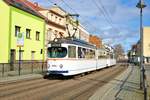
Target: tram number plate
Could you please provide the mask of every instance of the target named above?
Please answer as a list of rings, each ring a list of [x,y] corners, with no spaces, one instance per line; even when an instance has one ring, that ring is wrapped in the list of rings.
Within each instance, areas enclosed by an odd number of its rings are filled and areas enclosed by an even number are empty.
[[[52,43],[51,46],[54,47],[61,47],[61,44],[59,43]]]
[[[52,67],[58,67],[56,65],[52,65]]]

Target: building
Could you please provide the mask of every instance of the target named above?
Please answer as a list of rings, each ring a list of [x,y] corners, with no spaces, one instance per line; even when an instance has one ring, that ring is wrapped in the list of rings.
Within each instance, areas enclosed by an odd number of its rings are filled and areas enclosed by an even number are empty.
[[[0,63],[12,63],[18,60],[19,60],[19,49],[16,42],[18,33],[23,33],[24,37],[24,45],[21,49],[21,60],[25,61],[29,61],[33,60],[40,61],[44,59],[44,55],[43,50],[44,52],[45,36],[45,20],[42,15],[35,10],[33,9],[24,2],[24,0],[0,0],[0,13],[1,11],[0,18],[0,28],[1,26],[0,33],[1,33],[0,45],[1,50],[0,51]]]
[[[46,40],[46,44],[50,41],[54,40],[54,38],[62,38],[66,36],[68,34],[66,34],[65,19],[65,12],[60,8],[56,6],[58,5],[55,5],[53,6],[49,9],[44,9],[43,7],[43,10],[38,11],[47,18],[46,25],[46,36],[45,34]]]
[[[145,58],[145,63],[150,63],[150,38],[149,40],[150,36],[150,27],[144,27],[143,30],[143,55]]]
[[[79,32],[79,36],[77,36],[79,39],[84,41],[89,42],[90,34],[81,24],[78,26]]]
[[[130,49],[128,53],[128,58],[129,62],[133,63],[137,64],[136,63],[140,61],[140,47],[139,49],[140,45],[140,41],[138,41],[137,44],[132,45],[131,51]]]
[[[95,45],[96,45],[97,48],[102,48],[102,42],[101,38],[98,37],[93,35],[90,35],[89,38],[89,42]]]
[[[48,45],[49,41],[53,41],[56,38],[63,38],[70,37],[79,39],[83,40],[87,42],[89,42],[89,34],[81,24],[79,24],[78,20],[73,16],[57,5],[56,4],[49,8],[48,9],[40,6],[37,2],[33,3],[27,0],[25,0],[26,4],[27,4],[34,9],[42,14],[46,19],[45,41],[45,58],[46,60],[47,50],[47,43]]]
[[[143,49],[144,63],[150,63],[150,39],[149,41],[150,33],[150,27],[144,27],[143,30]],[[132,54],[132,62],[140,62],[140,52],[141,54],[140,45],[140,40],[134,45],[133,45],[131,50]]]

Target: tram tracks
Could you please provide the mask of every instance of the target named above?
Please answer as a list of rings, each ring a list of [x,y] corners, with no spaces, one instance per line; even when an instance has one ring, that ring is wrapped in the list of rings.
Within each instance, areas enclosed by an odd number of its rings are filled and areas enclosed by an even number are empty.
[[[80,99],[85,100],[87,100],[96,90],[98,88],[102,86],[107,83],[107,82],[113,78],[118,74],[115,73],[121,72],[122,69],[118,69],[114,70],[110,70],[108,71],[112,71],[114,72],[108,75],[106,75],[108,72],[103,73],[102,76],[104,76],[100,78],[100,76],[99,75],[95,77],[87,78],[86,81],[84,81],[79,84],[74,85],[73,87],[69,87],[66,91],[66,88],[65,90],[60,92],[59,90],[58,93],[59,94],[61,95],[55,95],[55,98],[54,95],[49,95],[49,99],[51,96],[51,100],[60,100],[60,98],[62,98],[66,100],[71,100],[75,99],[82,100]],[[55,94],[57,93],[52,93]],[[113,77],[110,77],[111,76]]]
[[[41,100],[50,100],[48,99],[55,100],[53,99],[58,100],[62,99],[69,100],[76,99],[81,100],[81,99],[85,100],[93,94],[96,90],[96,89],[105,84],[120,73],[126,68],[124,67],[112,67],[110,68],[104,69],[100,71],[93,73],[90,74],[83,77],[68,79],[70,80],[51,79],[53,80],[43,79],[35,80],[18,84],[15,86],[15,84],[9,84],[7,88],[4,86],[5,87],[0,87],[0,91],[2,91],[0,94],[0,98],[5,99],[13,99],[17,100],[22,99],[34,100],[32,99]],[[5,88],[6,89],[8,90],[6,92]]]

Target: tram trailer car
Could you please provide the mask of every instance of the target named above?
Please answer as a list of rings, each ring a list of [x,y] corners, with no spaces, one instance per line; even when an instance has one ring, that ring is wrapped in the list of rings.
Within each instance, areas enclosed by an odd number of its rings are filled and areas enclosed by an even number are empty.
[[[96,47],[93,45],[83,41],[75,39],[58,39],[54,41],[52,41],[48,44],[47,53],[48,56],[47,61],[47,75],[53,74],[57,75],[55,74],[66,76],[70,76],[79,74],[104,68],[110,66],[114,65],[116,64],[116,60],[113,58],[98,58],[97,54],[98,55]]]

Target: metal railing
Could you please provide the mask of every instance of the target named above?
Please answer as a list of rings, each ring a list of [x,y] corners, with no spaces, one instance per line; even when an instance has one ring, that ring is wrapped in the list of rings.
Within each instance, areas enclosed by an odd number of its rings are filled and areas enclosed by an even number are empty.
[[[42,74],[46,71],[47,65],[46,67],[46,62],[32,61],[28,62],[30,61],[26,62],[21,62],[21,66],[19,69],[19,63],[17,62],[12,64],[10,63],[0,63],[0,78],[5,77],[16,76],[28,74],[35,74],[33,73],[38,74]]]

